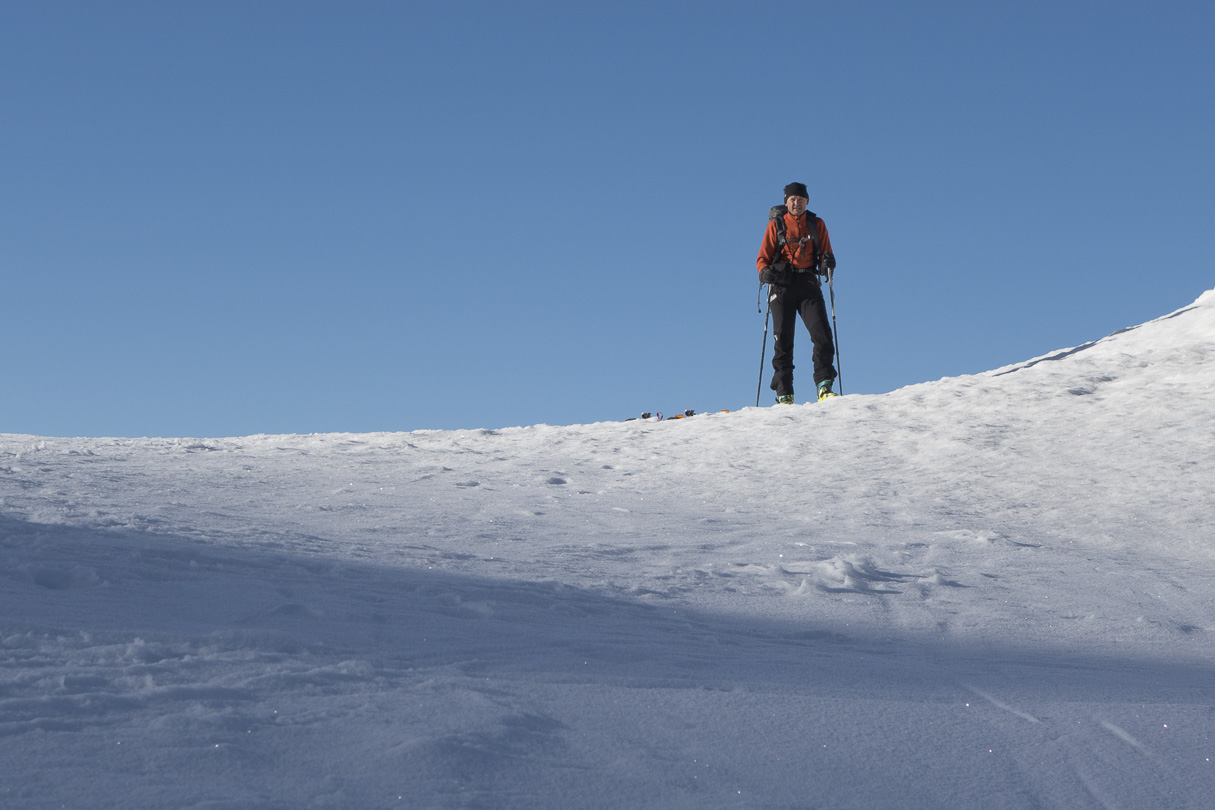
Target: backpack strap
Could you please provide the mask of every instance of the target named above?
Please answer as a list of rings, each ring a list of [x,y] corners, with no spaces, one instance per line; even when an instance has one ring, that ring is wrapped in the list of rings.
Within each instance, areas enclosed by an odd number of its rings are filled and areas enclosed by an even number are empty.
[[[812,242],[814,251],[813,256],[814,258],[812,267],[817,270],[820,265],[820,260],[821,254],[819,242],[818,228],[819,222],[818,217],[811,211],[807,210],[806,215],[809,238]]]

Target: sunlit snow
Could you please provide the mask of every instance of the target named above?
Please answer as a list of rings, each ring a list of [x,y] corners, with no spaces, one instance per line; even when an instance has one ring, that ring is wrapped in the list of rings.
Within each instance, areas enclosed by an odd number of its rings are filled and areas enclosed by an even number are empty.
[[[90,439],[0,435],[0,806],[7,808],[1035,808],[1209,808],[1215,796],[1215,471],[1215,290],[1174,313],[1090,343],[982,374],[929,382],[886,394],[701,415],[687,420],[439,432],[222,438]]]

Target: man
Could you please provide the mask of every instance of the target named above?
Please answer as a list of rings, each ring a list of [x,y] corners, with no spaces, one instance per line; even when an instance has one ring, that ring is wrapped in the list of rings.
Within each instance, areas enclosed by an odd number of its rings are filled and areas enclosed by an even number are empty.
[[[813,344],[814,379],[820,401],[837,395],[831,389],[837,373],[833,364],[834,344],[818,275],[832,273],[836,265],[826,226],[820,218],[807,211],[808,197],[806,186],[801,183],[790,183],[784,190],[786,212],[782,214],[779,207],[773,210],[776,215],[769,221],[757,259],[757,267],[762,283],[769,284],[769,305],[774,333],[773,378],[769,387],[776,392],[778,404],[792,404],[794,400],[793,373],[793,355],[796,315],[800,316],[810,334]],[[785,241],[781,244],[780,227],[782,221]]]

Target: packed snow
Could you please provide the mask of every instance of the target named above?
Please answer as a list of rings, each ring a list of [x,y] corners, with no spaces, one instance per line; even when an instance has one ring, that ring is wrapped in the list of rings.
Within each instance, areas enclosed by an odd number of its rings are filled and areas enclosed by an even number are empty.
[[[1215,289],[1174,313],[1101,339],[983,374],[927,382],[886,394],[694,416],[691,420],[376,434],[124,439],[0,436],[0,806],[7,808],[873,808],[1209,808],[1215,805],[1215,498]]]

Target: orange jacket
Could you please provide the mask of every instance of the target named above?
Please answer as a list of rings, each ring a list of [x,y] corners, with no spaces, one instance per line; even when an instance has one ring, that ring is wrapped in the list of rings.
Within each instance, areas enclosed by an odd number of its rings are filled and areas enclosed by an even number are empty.
[[[784,214],[787,242],[783,249],[778,249],[776,220],[769,221],[757,259],[757,271],[762,273],[763,269],[778,261],[788,262],[796,267],[804,269],[811,267],[814,261],[814,253],[813,242],[808,240],[799,245],[798,240],[809,234],[806,223],[807,213],[803,213],[799,218],[789,213]],[[832,251],[827,229],[822,219],[817,217],[817,228],[820,254],[824,255]]]

